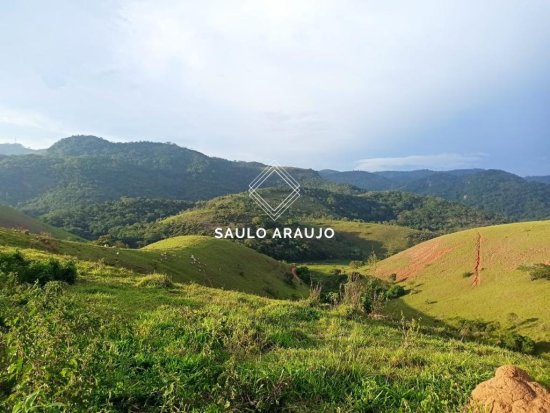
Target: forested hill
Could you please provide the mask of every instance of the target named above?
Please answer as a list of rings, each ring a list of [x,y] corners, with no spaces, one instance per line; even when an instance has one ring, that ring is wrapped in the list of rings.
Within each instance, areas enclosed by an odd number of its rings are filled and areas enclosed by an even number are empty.
[[[0,203],[14,206],[32,215],[41,215],[78,206],[115,201],[123,197],[196,201],[246,191],[250,182],[261,172],[265,165],[255,162],[232,161],[207,156],[199,152],[168,143],[146,142],[115,143],[94,136],[73,136],[59,141],[48,149],[25,155],[0,156]],[[406,172],[391,171],[372,173],[360,171],[341,172],[329,170],[317,172],[310,169],[288,168],[289,172],[302,186],[328,190],[340,193],[357,194],[366,190],[376,191],[395,190],[437,196],[517,220],[550,218],[550,185],[539,182],[532,182],[504,171],[475,169],[440,172],[425,170]]]
[[[363,171],[349,171],[345,172],[331,171],[320,171],[321,176],[333,182],[350,184],[366,190],[396,190],[426,195],[433,195],[506,216],[512,220],[550,219],[550,186],[541,182],[534,182],[534,179],[526,179],[504,171],[495,170],[467,169],[442,172],[423,170],[406,172],[396,171],[388,171],[371,173]],[[538,181],[543,181],[545,177],[540,177]]]
[[[19,207],[35,215],[63,208],[118,199],[122,196],[194,200],[209,199],[221,195],[246,191],[249,184],[265,166],[259,163],[231,161],[209,157],[201,153],[172,144],[147,142],[115,143],[93,136],[74,136],[60,140],[40,155],[10,156],[0,158],[0,202]],[[335,185],[321,179],[314,170],[289,168],[290,173],[302,183],[314,183],[321,186]]]

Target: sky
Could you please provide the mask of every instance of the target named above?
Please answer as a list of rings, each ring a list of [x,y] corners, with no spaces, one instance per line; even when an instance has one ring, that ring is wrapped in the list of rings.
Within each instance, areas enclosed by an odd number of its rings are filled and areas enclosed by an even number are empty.
[[[151,1],[100,0],[0,1],[0,142],[17,142],[33,148],[45,148],[61,138],[76,134],[91,134],[115,141],[148,140],[173,143],[223,158],[324,169],[351,170],[497,168],[523,175],[550,175],[550,2],[546,0],[386,0],[249,0]]]

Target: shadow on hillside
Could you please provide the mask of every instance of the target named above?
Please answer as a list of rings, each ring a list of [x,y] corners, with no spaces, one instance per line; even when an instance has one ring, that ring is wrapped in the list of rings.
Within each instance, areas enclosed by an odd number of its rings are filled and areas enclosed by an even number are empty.
[[[345,250],[347,255],[351,250],[354,257],[350,259],[368,259],[373,253],[380,259],[385,258],[389,255],[389,251],[382,241],[360,238],[357,234],[350,232],[337,232],[337,236],[342,247],[346,244]]]
[[[408,305],[400,299],[396,299],[389,302],[386,312],[390,319],[389,323],[393,324],[403,316],[407,319],[415,319],[420,321],[421,329],[423,333],[449,339],[461,340],[457,328],[449,323],[413,308]],[[550,341],[539,341],[535,343],[535,351],[534,355],[541,356],[546,356],[550,355]],[[534,323],[539,319],[535,318],[529,318],[517,325],[526,326]],[[464,337],[463,341],[474,342],[479,342],[478,340]]]
[[[540,342],[536,342],[536,353],[534,354],[541,355],[550,355],[550,342],[548,341],[538,341]]]
[[[393,320],[400,320],[402,316],[408,319],[413,319],[419,320],[422,326],[433,328],[442,328],[449,329],[453,327],[443,321],[418,310],[411,307],[399,298],[388,302],[386,313]]]
[[[534,325],[539,319],[540,318],[532,317],[534,318],[529,318],[522,321],[516,324],[516,327],[526,327]]]

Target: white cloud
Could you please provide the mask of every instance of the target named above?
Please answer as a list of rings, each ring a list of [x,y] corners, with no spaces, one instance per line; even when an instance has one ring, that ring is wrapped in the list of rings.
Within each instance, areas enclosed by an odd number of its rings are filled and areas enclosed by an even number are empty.
[[[180,2],[162,0],[158,2],[128,2],[121,12],[128,24],[118,48],[123,63],[133,68],[136,83],[155,83],[160,90],[171,90],[176,101],[181,94],[191,99],[181,107],[182,117],[191,114],[197,133],[208,136],[197,149],[218,153],[232,147],[235,153],[254,150],[256,158],[274,155],[284,159],[290,146],[299,158],[308,155],[312,158],[367,146],[372,149],[403,143],[425,125],[463,110],[479,100],[500,92],[503,84],[510,85],[527,70],[532,70],[540,64],[540,51],[545,48],[544,42],[530,31],[543,24],[544,8],[531,3],[517,7],[513,1],[463,2],[425,0],[413,3],[401,1],[389,3],[332,0],[228,1]],[[296,119],[284,128],[273,114]],[[300,114],[314,112],[319,121],[300,120]],[[531,20],[530,27],[516,25],[523,18]]]
[[[123,140],[148,139],[175,142],[211,154],[233,159],[268,160],[275,158],[289,164],[316,167],[339,167],[361,157],[400,153],[479,152],[497,148],[491,139],[512,128],[493,123],[477,135],[484,112],[480,105],[498,104],[509,90],[524,90],[528,99],[515,99],[526,113],[540,114],[540,103],[532,100],[548,98],[544,86],[550,64],[548,49],[550,8],[545,1],[487,0],[432,0],[379,2],[372,0],[142,0],[101,1],[97,2],[63,2],[56,8],[37,2],[31,7],[17,2],[0,15],[0,54],[7,57],[0,62],[0,106],[17,109],[26,108],[62,124],[75,126],[75,132],[96,134]],[[18,131],[32,140],[37,134],[2,123],[0,127],[0,139]],[[523,118],[513,122],[520,129],[527,125],[548,125],[537,118],[535,123]],[[443,130],[449,121],[457,120],[452,131]],[[518,131],[517,135],[533,141],[532,134]],[[44,131],[50,143],[60,136]],[[452,137],[454,147],[438,136]],[[470,136],[459,134],[469,125]],[[483,142],[477,137],[482,134],[488,138]]]
[[[447,153],[427,155],[415,155],[399,157],[371,158],[358,160],[354,169],[367,171],[406,170],[424,169],[445,170],[478,167],[483,167],[482,161],[488,156],[485,154],[469,154]]]

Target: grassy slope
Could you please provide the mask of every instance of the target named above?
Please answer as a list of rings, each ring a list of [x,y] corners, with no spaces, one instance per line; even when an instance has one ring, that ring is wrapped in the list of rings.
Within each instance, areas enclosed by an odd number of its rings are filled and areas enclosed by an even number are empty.
[[[430,240],[379,262],[375,271],[377,275],[386,277],[395,272],[413,292],[393,303],[396,312],[403,310],[403,304],[415,310],[447,321],[455,317],[474,319],[478,318],[488,321],[498,320],[503,326],[512,325],[507,316],[512,313],[518,314],[517,331],[538,340],[550,341],[550,314],[547,310],[550,299],[550,282],[546,280],[530,281],[528,273],[518,270],[519,266],[550,261],[550,221],[540,221],[493,226],[459,232]],[[481,284],[476,287],[472,286],[473,276],[465,277],[463,273],[474,272],[477,253],[476,242],[479,233],[481,237]]]
[[[177,282],[194,282],[209,286],[230,289],[279,298],[301,297],[308,293],[305,285],[297,285],[287,282],[288,266],[278,262],[241,245],[228,241],[198,236],[178,237],[159,242],[141,250],[131,249],[108,248],[86,243],[59,240],[25,234],[15,231],[0,228],[0,245],[43,250],[57,254],[70,256],[89,261],[100,261],[106,264],[125,268],[141,273],[159,272],[169,275]]]
[[[197,277],[202,277],[207,280],[206,285],[222,287],[277,297],[299,297],[304,295],[307,289],[304,285],[295,286],[284,281],[289,271],[288,266],[241,245],[227,240],[218,240],[203,236],[180,236],[171,238],[150,245],[139,251],[143,253],[161,253],[166,257],[162,265],[167,269],[169,274],[180,272],[185,266],[187,274],[193,274]]]
[[[349,241],[352,246],[363,251],[367,257],[372,251],[379,257],[384,257],[402,251],[411,246],[412,240],[411,238],[420,233],[420,231],[413,229],[396,225],[334,220],[312,220],[312,224],[324,227],[332,227],[335,231]],[[331,248],[338,248],[338,245],[331,245]]]
[[[79,261],[80,278],[76,284],[62,292],[49,288],[29,294],[25,300],[0,292],[0,315],[10,326],[4,343],[11,351],[0,354],[0,372],[13,372],[9,381],[0,373],[0,408],[8,410],[17,402],[27,400],[27,408],[43,403],[43,409],[55,402],[70,411],[192,411],[304,411],[450,412],[459,410],[476,384],[492,376],[497,365],[513,363],[526,369],[536,380],[550,384],[550,373],[543,360],[473,343],[464,343],[416,333],[411,329],[352,315],[346,308],[312,307],[305,302],[281,301],[194,285],[177,284],[173,289],[138,288],[139,275],[120,269]],[[22,316],[13,318],[8,313],[13,310]],[[46,253],[32,252],[38,258]]]
[[[27,230],[34,233],[47,233],[59,239],[79,239],[79,237],[61,229],[52,226],[30,217],[10,207],[4,205],[0,205],[0,227],[8,228],[21,229]]]

